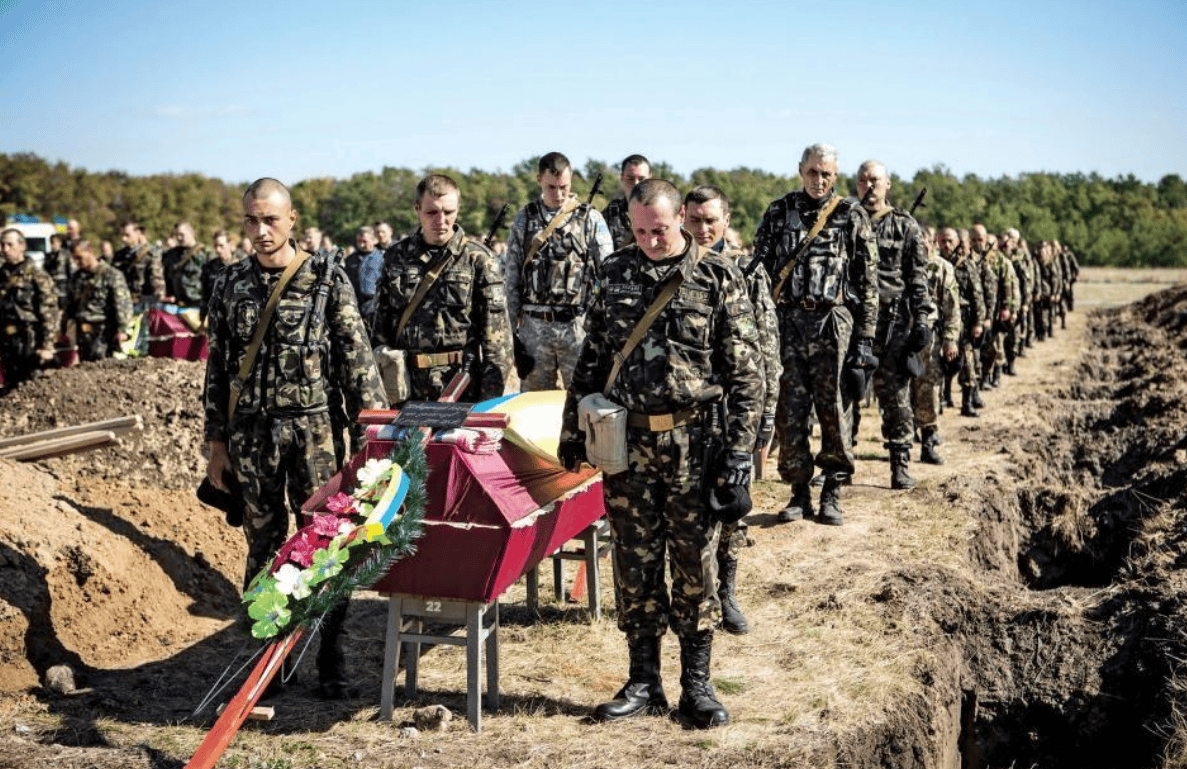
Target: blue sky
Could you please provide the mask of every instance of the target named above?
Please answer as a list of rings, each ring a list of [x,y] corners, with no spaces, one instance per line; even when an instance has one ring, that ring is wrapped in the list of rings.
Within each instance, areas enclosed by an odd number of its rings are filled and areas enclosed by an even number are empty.
[[[792,175],[803,146],[821,140],[839,147],[843,172],[852,173],[863,159],[877,156],[901,177],[941,163],[957,173],[993,177],[1036,171],[1130,174],[1152,182],[1171,172],[1187,177],[1187,78],[1181,56],[1187,48],[1187,2],[1028,2],[928,3],[670,2],[398,2],[289,0],[285,3],[95,0],[0,0],[0,152],[29,151],[93,171],[116,169],[135,174],[194,171],[236,182],[267,175],[291,182],[318,176],[344,177],[385,166],[503,169],[548,150],[561,150],[580,166],[588,157],[613,162],[637,151],[687,174],[697,168],[749,166]]]

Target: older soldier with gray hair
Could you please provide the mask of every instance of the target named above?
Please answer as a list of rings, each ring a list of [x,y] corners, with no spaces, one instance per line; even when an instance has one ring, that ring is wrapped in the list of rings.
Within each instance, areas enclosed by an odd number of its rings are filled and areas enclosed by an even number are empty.
[[[809,484],[814,460],[809,445],[811,412],[814,406],[821,429],[821,449],[814,461],[826,474],[817,521],[830,525],[841,525],[840,488],[855,470],[842,399],[842,376],[869,376],[878,363],[872,352],[878,314],[877,268],[878,250],[868,215],[856,200],[841,197],[834,190],[838,170],[836,149],[826,144],[814,144],[804,150],[798,170],[804,186],[773,202],[762,217],[755,239],[754,258],[771,276],[782,345],[783,376],[780,389],[785,420],[780,446],[779,471],[792,485],[791,498],[778,517],[780,521],[796,521],[812,515]]]
[[[604,477],[605,503],[614,538],[615,578],[620,598],[618,626],[626,634],[630,658],[629,679],[614,699],[597,707],[595,718],[616,719],[668,708],[660,677],[660,639],[670,626],[679,638],[682,692],[677,712],[691,727],[706,728],[728,724],[729,714],[717,699],[710,678],[711,645],[719,611],[716,571],[719,526],[713,504],[723,496],[736,501],[733,520],[748,511],[751,462],[763,388],[754,313],[743,277],[731,259],[703,248],[683,229],[685,211],[676,188],[667,181],[651,178],[634,187],[628,204],[636,242],[603,262],[587,318],[587,334],[566,400],[558,456],[568,469],[576,469],[585,458],[585,437],[578,425],[578,402],[596,392],[627,409],[627,470]],[[640,344],[626,346],[636,328],[645,328]],[[665,563],[671,562],[671,592],[664,581]],[[640,324],[646,314],[654,319],[648,327]]]
[[[244,586],[269,562],[288,535],[290,515],[299,515],[302,503],[341,469],[335,455],[327,391],[332,388],[341,393],[352,424],[361,410],[387,406],[351,286],[341,266],[327,271],[325,256],[302,251],[290,237],[297,218],[288,189],[276,179],[262,178],[251,184],[243,195],[244,229],[253,241],[254,255],[228,266],[208,310],[209,353],[205,381],[205,437],[210,447],[206,476],[217,489],[238,485],[244,506],[243,527],[248,546]],[[322,696],[339,700],[348,694],[340,638],[346,610],[346,603],[327,616],[317,660]],[[264,309],[274,291],[279,295],[274,316],[266,319]],[[251,344],[258,324],[267,320],[271,326],[256,345]],[[242,363],[254,357],[244,379],[238,375]]]

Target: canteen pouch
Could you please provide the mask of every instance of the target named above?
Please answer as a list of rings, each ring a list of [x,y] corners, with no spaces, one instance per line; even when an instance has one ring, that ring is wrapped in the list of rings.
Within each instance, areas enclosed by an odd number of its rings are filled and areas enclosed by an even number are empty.
[[[380,345],[374,349],[373,355],[388,401],[393,405],[401,404],[411,398],[411,381],[405,351],[391,348],[385,345]]]
[[[601,469],[604,475],[615,475],[628,470],[628,454],[626,440],[627,412],[625,408],[609,400],[602,393],[593,393],[583,398],[578,404],[578,423],[585,436],[587,458],[590,464]]]

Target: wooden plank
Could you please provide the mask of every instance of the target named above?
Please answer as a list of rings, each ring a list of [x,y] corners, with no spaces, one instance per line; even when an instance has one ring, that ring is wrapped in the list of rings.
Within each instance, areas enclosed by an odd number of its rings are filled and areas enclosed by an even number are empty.
[[[93,449],[116,441],[117,437],[113,431],[94,431],[62,438],[12,447],[6,450],[0,450],[0,457],[20,461],[28,461]]]
[[[143,429],[143,421],[139,415],[127,416],[62,428],[58,428],[20,436],[0,439],[0,451],[14,446],[67,437],[84,433],[107,430],[119,433]]]

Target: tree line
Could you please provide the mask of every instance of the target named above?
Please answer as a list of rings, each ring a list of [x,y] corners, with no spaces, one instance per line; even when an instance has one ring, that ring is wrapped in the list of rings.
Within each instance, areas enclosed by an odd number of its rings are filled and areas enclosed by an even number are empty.
[[[1029,173],[987,180],[971,174],[959,178],[941,165],[916,172],[909,181],[892,174],[891,200],[906,209],[924,186],[928,191],[925,205],[915,214],[923,225],[963,227],[979,222],[996,232],[1016,226],[1028,240],[1059,240],[1069,244],[1083,264],[1106,266],[1187,267],[1187,183],[1177,174],[1167,174],[1155,185],[1129,175],[1110,179],[1094,174]],[[220,228],[236,234],[240,226],[240,196],[248,181],[229,182],[194,173],[134,176],[118,171],[92,172],[27,153],[0,154],[0,216],[31,215],[47,221],[55,215],[78,219],[89,238],[117,240],[120,225],[131,218],[145,224],[151,238],[164,238],[179,220],[189,220],[204,243]],[[350,243],[356,227],[386,219],[397,233],[407,232],[417,224],[413,206],[416,182],[427,172],[443,172],[453,177],[463,189],[459,221],[468,233],[483,235],[505,202],[513,212],[538,194],[535,178],[536,157],[517,163],[510,172],[441,168],[413,169],[391,167],[357,173],[345,179],[321,178],[302,180],[290,185],[301,226],[317,225],[338,243]],[[655,162],[652,175],[673,180],[682,190],[703,182],[720,186],[732,204],[732,224],[749,243],[769,202],[800,186],[799,178],[745,167],[728,170],[701,168],[684,178],[664,162]],[[586,198],[597,174],[603,172],[602,194],[593,202],[600,209],[618,192],[618,166],[592,159],[574,171],[574,192]],[[854,177],[841,175],[837,189],[851,195],[856,187]]]

